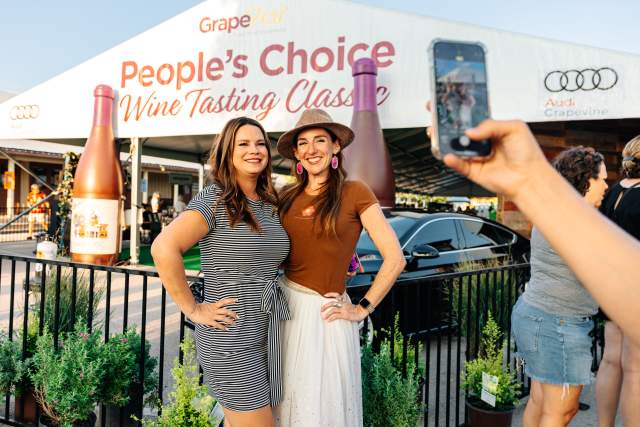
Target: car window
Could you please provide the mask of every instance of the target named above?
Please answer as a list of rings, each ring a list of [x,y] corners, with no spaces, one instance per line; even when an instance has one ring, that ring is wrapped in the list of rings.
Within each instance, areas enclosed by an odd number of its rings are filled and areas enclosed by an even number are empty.
[[[399,240],[402,240],[410,229],[416,224],[416,220],[412,218],[397,216],[392,216],[388,221]],[[363,230],[357,244],[357,251],[378,251],[366,230]]]
[[[441,220],[436,220],[429,223],[420,230],[416,236],[415,235],[406,247],[410,249],[419,244],[429,244],[441,252],[461,249],[458,237],[456,231],[455,224],[453,219],[445,219]]]
[[[482,221],[468,220],[459,220],[461,227],[466,248],[472,248],[508,244],[513,241],[514,235],[506,230],[488,223]]]

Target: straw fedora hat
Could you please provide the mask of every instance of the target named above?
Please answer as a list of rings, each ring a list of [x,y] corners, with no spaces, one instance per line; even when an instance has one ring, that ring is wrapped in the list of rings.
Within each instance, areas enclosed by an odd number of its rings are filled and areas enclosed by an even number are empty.
[[[296,145],[296,138],[299,133],[306,129],[313,128],[323,128],[328,130],[337,137],[337,141],[342,149],[349,145],[354,139],[354,132],[347,126],[334,122],[330,115],[322,109],[308,109],[303,112],[294,129],[288,131],[281,135],[277,144],[277,151],[284,157],[289,159],[296,160],[294,153],[294,149]]]

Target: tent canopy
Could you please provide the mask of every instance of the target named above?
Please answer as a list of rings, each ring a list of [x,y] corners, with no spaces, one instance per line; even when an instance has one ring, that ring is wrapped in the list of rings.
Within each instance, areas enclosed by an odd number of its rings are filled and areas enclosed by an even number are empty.
[[[358,57],[371,56],[378,64],[378,102],[380,117],[390,151],[399,190],[433,194],[480,195],[483,191],[444,167],[431,156],[423,131],[429,119],[424,106],[429,97],[430,71],[426,52],[433,39],[440,38],[481,42],[486,48],[491,112],[496,119],[518,118],[531,122],[619,119],[640,117],[640,56],[632,55],[397,12],[341,0],[285,0],[280,2],[239,0],[211,0],[202,3],[133,38],[37,86],[0,104],[0,139],[34,139],[83,145],[92,121],[93,89],[97,84],[108,84],[116,90],[114,129],[117,139],[140,138],[145,155],[200,162],[205,160],[213,137],[229,118],[244,115],[259,119],[274,138],[294,125],[303,108],[318,107],[326,109],[337,121],[349,124],[352,112],[352,79],[350,65]],[[289,162],[276,156],[274,163],[279,171],[289,171]]]

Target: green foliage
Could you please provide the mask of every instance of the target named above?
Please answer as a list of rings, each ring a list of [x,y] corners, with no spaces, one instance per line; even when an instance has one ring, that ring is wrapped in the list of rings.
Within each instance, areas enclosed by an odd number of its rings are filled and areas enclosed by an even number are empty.
[[[73,286],[73,270],[69,268],[62,268],[60,278],[59,321],[59,332],[73,332],[75,327],[72,316]],[[88,319],[90,309],[89,305],[90,295],[90,283],[87,271],[78,271],[76,285],[75,319]],[[55,324],[56,284],[57,277],[56,269],[52,268],[47,268],[44,316],[44,321],[52,335]],[[105,294],[105,288],[97,280],[99,273],[95,273],[96,277],[91,311],[94,329],[100,328],[101,324],[97,319],[98,308]],[[41,294],[37,292],[33,308],[34,310],[32,317],[37,325]]]
[[[505,329],[510,318],[511,304],[508,297],[515,298],[515,290],[511,290],[514,272],[503,270],[492,274],[486,272],[453,278],[451,284],[451,293],[448,287],[444,286],[445,296],[451,308],[451,321],[457,324],[462,336],[466,338],[467,347],[473,354],[478,347],[476,340],[476,330],[487,321],[487,312],[497,312],[497,317],[500,327]],[[499,269],[507,264],[498,260],[484,262],[468,261],[461,262],[455,272],[466,272],[481,271],[485,269]]]
[[[14,341],[10,341],[5,333],[0,333],[0,394],[15,393],[17,388],[27,375],[28,361],[23,362],[21,359],[21,347],[19,343]]]
[[[67,152],[64,156],[64,164],[62,174],[62,178],[56,190],[58,193],[58,214],[60,226],[56,231],[54,238],[59,242],[59,247],[64,254],[69,249],[64,247],[65,228],[68,224],[72,206],[73,186],[73,182],[76,168],[79,161],[79,156],[73,152]]]
[[[58,426],[72,426],[73,422],[89,419],[100,398],[101,384],[104,378],[105,368],[104,347],[102,343],[100,332],[87,333],[79,321],[74,331],[66,334],[59,344],[60,348],[56,351],[52,334],[47,330],[38,338],[31,377],[33,382],[36,399],[41,406],[44,414]]]
[[[141,421],[144,426],[155,427],[173,427],[178,426],[205,427],[218,426],[219,421],[210,415],[215,404],[215,399],[208,394],[208,387],[204,385],[199,385],[200,375],[196,361],[195,344],[191,336],[187,335],[181,345],[184,356],[181,365],[176,357],[172,371],[172,375],[175,381],[174,390],[170,393],[170,402],[162,407],[162,413],[157,420],[140,420],[134,417],[137,421]]]
[[[125,334],[119,334],[110,338],[108,342],[103,345],[104,371],[104,379],[101,385],[99,400],[105,404],[121,407],[126,405],[129,401],[131,384],[137,370],[136,359],[136,355],[132,348],[136,343],[131,344],[129,341],[130,337]],[[136,345],[140,347],[139,337]]]
[[[60,283],[59,316],[59,336],[75,331],[75,327],[72,316],[73,284],[73,272],[71,268],[61,268]],[[55,325],[55,293],[57,276],[56,269],[48,267],[45,282],[44,327],[53,336]],[[41,293],[36,292],[33,304],[30,306],[27,333],[27,350],[25,356],[28,361],[36,352],[36,344],[39,334]],[[87,319],[89,314],[89,292],[90,284],[86,273],[78,272],[76,282],[75,319]],[[104,287],[98,281],[96,276],[92,309],[93,323],[95,329],[101,328],[101,322],[96,320],[99,306],[104,296]],[[28,388],[30,377],[26,375],[24,384],[20,386],[18,392]],[[17,341],[22,342],[22,331],[19,331]]]
[[[406,377],[402,376],[401,366],[402,352],[402,336],[398,328],[398,318],[397,315],[394,323],[395,337],[393,344],[387,339],[382,340],[379,354],[374,353],[369,343],[362,348],[361,358],[363,398],[364,426],[415,426],[420,417],[423,405],[419,402],[420,384],[420,374],[414,363],[414,355],[415,349],[411,348],[408,351]],[[391,345],[394,345],[394,358],[391,357]]]
[[[115,357],[107,364],[115,370],[114,375],[118,376],[117,381],[124,385],[124,378],[128,379],[124,390],[114,385],[114,390],[123,390],[127,397],[125,401],[118,402],[111,399],[105,399],[104,403],[118,406],[122,406],[127,403],[129,397],[133,397],[132,392],[138,393],[138,390],[143,390],[144,402],[147,406],[158,407],[158,384],[159,380],[157,370],[158,360],[150,355],[151,344],[145,339],[144,364],[144,386],[141,388],[142,382],[140,378],[141,346],[141,337],[134,328],[129,328],[125,333],[116,335],[110,339],[106,346],[112,345],[117,347],[119,351],[123,353],[123,357]],[[120,361],[127,357],[127,367],[120,365]]]
[[[501,331],[490,312],[483,330],[479,355],[475,360],[466,361],[464,371],[461,376],[463,388],[470,394],[472,403],[485,409],[505,410],[514,408],[519,401],[518,397],[521,385],[517,381],[514,374],[505,368],[503,364],[505,345]],[[496,407],[494,408],[480,400],[482,389],[482,372],[498,377],[498,385],[496,393]]]

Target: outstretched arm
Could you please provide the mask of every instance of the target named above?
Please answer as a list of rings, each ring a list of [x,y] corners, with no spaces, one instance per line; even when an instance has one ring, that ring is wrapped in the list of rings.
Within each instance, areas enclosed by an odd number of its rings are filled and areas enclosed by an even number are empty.
[[[445,164],[477,183],[490,190],[510,197],[541,232],[611,318],[636,342],[640,343],[640,278],[638,267],[640,260],[640,243],[622,230],[587,203],[549,164],[526,124],[518,121],[499,121],[487,120],[475,128],[467,131],[468,137],[478,140],[490,138],[493,144],[493,154],[490,158],[464,159],[448,154],[444,159]]]

